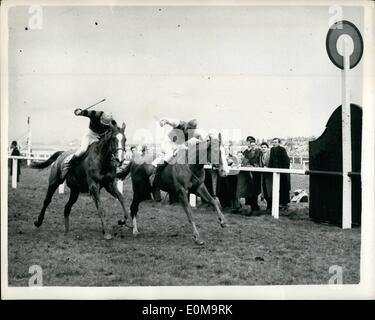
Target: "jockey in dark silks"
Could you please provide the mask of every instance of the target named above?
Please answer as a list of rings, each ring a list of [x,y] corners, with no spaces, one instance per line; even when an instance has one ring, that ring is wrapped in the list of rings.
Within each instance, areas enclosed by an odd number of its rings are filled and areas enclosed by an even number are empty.
[[[160,126],[168,125],[173,128],[169,134],[168,133],[168,138],[165,142],[167,143],[163,145],[164,156],[157,158],[153,161],[153,165],[157,166],[153,183],[154,188],[158,188],[157,187],[160,177],[163,170],[173,158],[177,154],[178,150],[187,149],[187,145],[191,144],[195,144],[206,140],[206,138],[198,128],[198,124],[196,119],[193,119],[187,122],[174,119],[166,118],[160,119]]]
[[[87,110],[83,110],[78,108],[73,112],[77,116],[84,116],[89,118],[90,122],[88,130],[84,134],[81,140],[81,144],[74,154],[66,158],[65,163],[64,169],[62,174],[64,178],[70,169],[79,159],[87,150],[90,145],[94,142],[98,141],[112,126],[116,126],[116,123],[113,119],[112,114],[107,114],[102,111],[97,111],[93,110],[89,111]]]

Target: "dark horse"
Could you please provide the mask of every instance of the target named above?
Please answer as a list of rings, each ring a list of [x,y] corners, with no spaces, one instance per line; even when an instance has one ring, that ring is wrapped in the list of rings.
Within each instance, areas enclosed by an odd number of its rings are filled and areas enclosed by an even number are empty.
[[[204,183],[205,179],[205,170],[204,165],[210,163],[216,165],[218,168],[220,176],[225,176],[228,172],[228,168],[221,140],[221,133],[218,138],[214,138],[210,137],[208,141],[191,146],[187,150],[180,150],[174,162],[168,164],[163,171],[160,177],[160,189],[167,192],[171,195],[177,197],[181,203],[193,228],[194,241],[200,245],[204,243],[201,239],[193,218],[192,211],[188,197],[189,193],[194,193],[200,196],[207,202],[212,205],[217,213],[220,224],[223,228],[227,225],[221,210],[218,200],[213,198],[208,191]],[[146,162],[140,163],[133,160],[125,169],[117,174],[120,179],[124,179],[130,172],[131,174],[134,195],[130,210],[133,224],[133,234],[137,236],[138,232],[136,218],[140,202],[150,199],[150,194],[152,189],[149,178],[154,171],[154,166]]]
[[[103,135],[98,142],[95,142],[90,145],[87,152],[82,157],[76,165],[72,167],[66,176],[66,181],[67,185],[71,190],[69,199],[64,209],[65,227],[65,233],[69,232],[69,216],[72,207],[77,200],[80,193],[85,193],[89,192],[93,199],[98,211],[99,216],[101,221],[104,238],[108,240],[112,238],[103,221],[104,211],[100,198],[100,190],[104,187],[109,193],[120,201],[123,210],[125,221],[129,216],[125,206],[125,201],[124,197],[117,187],[116,182],[116,172],[125,151],[125,144],[126,140],[125,131],[125,122],[121,128],[114,126]],[[53,163],[49,178],[49,185],[42,209],[37,219],[34,223],[36,227],[40,227],[43,223],[45,212],[51,201],[53,195],[58,187],[64,180],[61,176],[64,160],[74,151],[58,151],[45,161],[41,162],[32,163],[31,168],[44,169]]]

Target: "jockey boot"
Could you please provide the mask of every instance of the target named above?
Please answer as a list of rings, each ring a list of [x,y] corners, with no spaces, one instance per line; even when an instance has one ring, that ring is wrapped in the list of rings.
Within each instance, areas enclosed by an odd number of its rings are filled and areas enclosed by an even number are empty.
[[[162,172],[164,169],[168,164],[169,163],[165,161],[161,164],[157,165],[152,184],[152,191],[154,198],[154,200],[159,202],[162,200],[161,197],[159,183],[160,185],[160,180]]]

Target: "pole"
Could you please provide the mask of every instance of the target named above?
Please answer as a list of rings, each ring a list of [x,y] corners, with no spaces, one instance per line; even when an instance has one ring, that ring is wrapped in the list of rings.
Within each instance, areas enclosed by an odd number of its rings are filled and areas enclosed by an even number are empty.
[[[118,179],[117,183],[117,187],[122,194],[123,194],[123,181],[119,179]]]
[[[273,173],[273,181],[272,200],[272,216],[276,219],[280,218],[279,217],[279,211],[280,185],[280,173],[274,172]]]
[[[64,188],[65,182],[63,182],[63,183],[59,185],[58,192],[60,194],[64,194]]]
[[[192,207],[196,207],[197,198],[195,194],[190,194],[189,198],[190,206]]]
[[[17,188],[17,184],[18,168],[18,159],[12,159],[12,188],[15,189]]]
[[[352,197],[351,193],[352,189],[351,180],[347,173],[352,171],[352,159],[351,136],[351,118],[350,95],[350,90],[348,82],[348,72],[350,68],[350,63],[348,51],[348,40],[343,37],[342,42],[344,65],[342,72],[342,143],[343,175],[343,190],[342,213],[342,229],[350,229],[352,222]]]
[[[28,144],[27,150],[28,156],[31,157],[31,129],[30,116],[29,116],[27,121],[28,125],[28,139],[27,146]],[[31,159],[28,159],[27,162],[28,167],[31,163]]]

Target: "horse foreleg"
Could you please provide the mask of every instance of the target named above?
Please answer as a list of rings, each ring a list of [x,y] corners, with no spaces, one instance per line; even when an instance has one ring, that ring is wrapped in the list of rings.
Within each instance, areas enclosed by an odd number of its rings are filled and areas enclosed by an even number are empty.
[[[100,193],[99,186],[95,184],[92,184],[90,187],[90,193],[92,196],[100,218],[101,222],[104,239],[108,240],[112,239],[112,238],[111,234],[107,232],[105,224],[103,220],[104,212],[100,199]]]
[[[124,220],[120,220],[117,222],[121,225],[125,225],[127,220],[131,220],[128,218],[130,218],[128,210],[126,209],[125,198],[121,192],[120,192],[115,183],[113,183],[109,185],[104,188],[114,197],[118,199],[120,203],[123,210],[124,218]]]
[[[33,222],[36,227],[40,227],[42,225],[44,218],[45,212],[52,199],[53,195],[58,187],[59,185],[60,184],[56,181],[53,182],[53,183],[48,186],[48,188],[41,212],[40,213],[37,220]]]
[[[66,235],[69,231],[69,217],[71,210],[72,207],[77,200],[79,195],[79,191],[75,189],[71,189],[69,200],[65,206],[64,211],[65,229],[65,233]]]
[[[187,215],[188,220],[192,226],[193,230],[194,241],[198,244],[201,245],[205,244],[203,243],[205,242],[201,239],[198,231],[192,216],[192,210],[188,199],[187,192],[184,190],[180,190],[179,195],[179,200],[181,201],[184,210]]]
[[[199,194],[204,200],[212,205],[217,213],[220,224],[222,227],[226,227],[227,225],[226,221],[218,203],[218,200],[217,200],[211,196],[206,187],[203,183],[197,190]]]

